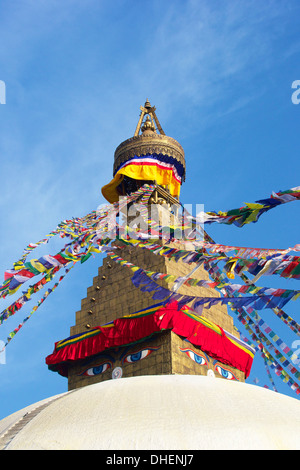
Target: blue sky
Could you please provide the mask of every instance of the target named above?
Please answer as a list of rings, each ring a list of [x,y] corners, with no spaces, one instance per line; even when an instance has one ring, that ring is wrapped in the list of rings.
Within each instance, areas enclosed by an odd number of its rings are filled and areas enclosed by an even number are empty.
[[[0,105],[1,198],[0,267],[2,274],[18,259],[29,242],[39,241],[63,219],[87,214],[105,202],[100,188],[111,179],[114,151],[118,144],[133,135],[139,115],[139,107],[148,98],[156,108],[159,119],[165,132],[179,141],[186,151],[187,179],[182,188],[181,199],[183,203],[204,204],[205,210],[229,210],[268,196],[273,192],[299,186],[299,136],[300,106],[292,103],[292,83],[300,78],[300,40],[299,21],[300,5],[298,0],[270,1],[200,0],[104,1],[100,0],[6,1],[0,2],[0,79],[6,84],[6,105]],[[72,271],[10,343],[6,351],[6,364],[0,365],[0,418],[36,401],[67,390],[67,380],[47,370],[44,360],[52,351],[55,341],[67,337],[81,303],[101,263],[101,257],[95,257]],[[256,247],[285,248],[299,243],[299,204],[295,202],[277,208],[264,215],[258,222],[241,228],[218,225],[208,226],[208,232],[218,243]],[[23,320],[40,296],[0,326],[1,341]],[[295,338],[270,310],[264,310],[263,317],[290,346]],[[256,357],[249,383],[259,377],[259,386],[270,385],[261,359]],[[266,276],[263,281],[266,286],[298,289],[298,282]],[[53,254],[62,246],[62,240],[55,240],[38,253]],[[299,300],[284,309],[299,322]],[[297,397],[284,383],[275,378],[279,392]],[[14,299],[2,300],[3,309]]]

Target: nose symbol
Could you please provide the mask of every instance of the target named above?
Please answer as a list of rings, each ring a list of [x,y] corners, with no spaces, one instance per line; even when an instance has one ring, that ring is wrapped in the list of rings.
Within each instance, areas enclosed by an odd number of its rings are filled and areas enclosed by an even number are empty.
[[[115,367],[112,372],[112,379],[118,379],[122,377],[122,368],[120,367]]]

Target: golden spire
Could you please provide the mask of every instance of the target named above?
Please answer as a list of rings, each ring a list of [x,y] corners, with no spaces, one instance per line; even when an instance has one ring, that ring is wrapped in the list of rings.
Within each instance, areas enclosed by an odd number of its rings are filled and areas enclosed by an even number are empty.
[[[177,198],[180,193],[180,186],[185,180],[185,174],[186,172],[184,151],[181,145],[173,138],[166,135],[162,129],[155,112],[155,107],[151,105],[148,98],[144,105],[140,107],[140,113],[139,120],[134,135],[119,144],[114,153],[113,180],[102,188],[102,194],[110,203],[117,202],[121,195],[130,194],[134,188],[146,181],[155,181],[157,185],[161,188],[161,192],[167,193],[161,186],[168,187],[168,200],[172,197]],[[139,167],[139,172],[133,171],[137,169],[137,164]],[[153,160],[150,166],[149,162],[149,158]],[[143,159],[138,157],[146,157],[143,164]],[[161,162],[161,167],[156,163]]]
[[[155,106],[151,106],[148,98],[143,106],[140,106],[140,114],[138,123],[135,131],[134,136],[124,141],[116,148],[114,156],[114,162],[113,175],[117,172],[121,165],[135,156],[136,157],[144,155],[161,154],[174,158],[177,162],[183,166],[182,181],[185,181],[185,160],[184,151],[180,144],[174,139],[166,135],[161,126],[157,117]]]

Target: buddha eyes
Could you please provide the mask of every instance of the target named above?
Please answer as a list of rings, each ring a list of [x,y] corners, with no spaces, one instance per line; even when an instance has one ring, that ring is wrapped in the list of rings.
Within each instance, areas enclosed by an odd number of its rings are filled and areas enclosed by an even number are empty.
[[[198,364],[207,366],[208,362],[205,356],[200,353],[197,353],[191,349],[187,348],[180,348],[180,350],[186,354],[191,359]],[[214,368],[216,372],[224,378],[228,380],[238,380],[232,372],[226,368],[217,363]]]
[[[215,367],[215,369],[222,377],[227,379],[230,380],[238,380],[234,375],[232,372],[227,369],[223,367],[218,364]]]
[[[122,365],[125,363],[134,363],[139,361],[145,358],[150,355],[154,351],[160,348],[148,348],[146,349],[142,349],[133,353],[128,354],[124,355],[120,358]],[[108,370],[112,368],[115,362],[114,358],[110,361],[103,362],[95,366],[91,367],[87,369],[79,375],[82,375],[92,377],[103,373]]]
[[[93,376],[101,374],[112,367],[112,363],[111,362],[107,362],[90,368],[84,371],[81,375],[89,376]]]
[[[129,354],[125,356],[122,360],[122,364],[127,363],[133,363],[141,360],[148,356],[154,351],[158,349],[159,348],[146,348],[148,349],[143,349],[134,353]]]
[[[191,359],[195,362],[200,365],[207,365],[207,362],[205,356],[202,355],[197,353],[190,349],[186,348],[185,349],[181,348],[180,349],[181,351],[186,353],[190,359]]]

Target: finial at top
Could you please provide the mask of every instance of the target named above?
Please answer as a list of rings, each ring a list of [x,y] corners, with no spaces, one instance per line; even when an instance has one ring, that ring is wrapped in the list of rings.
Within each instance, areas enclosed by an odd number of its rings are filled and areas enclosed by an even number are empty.
[[[151,105],[147,97],[144,107],[147,109],[147,108],[151,108]]]
[[[143,134],[146,130],[150,131],[149,130],[156,133],[155,126],[156,123],[157,128],[160,133],[160,134],[165,135],[165,134],[159,122],[155,112],[156,110],[155,106],[152,107],[147,97],[145,104],[143,104],[145,105],[140,107],[141,111],[140,116],[134,135],[135,137],[138,136],[140,131],[142,130]],[[145,115],[147,115],[147,117],[145,121],[143,127],[142,125]]]

